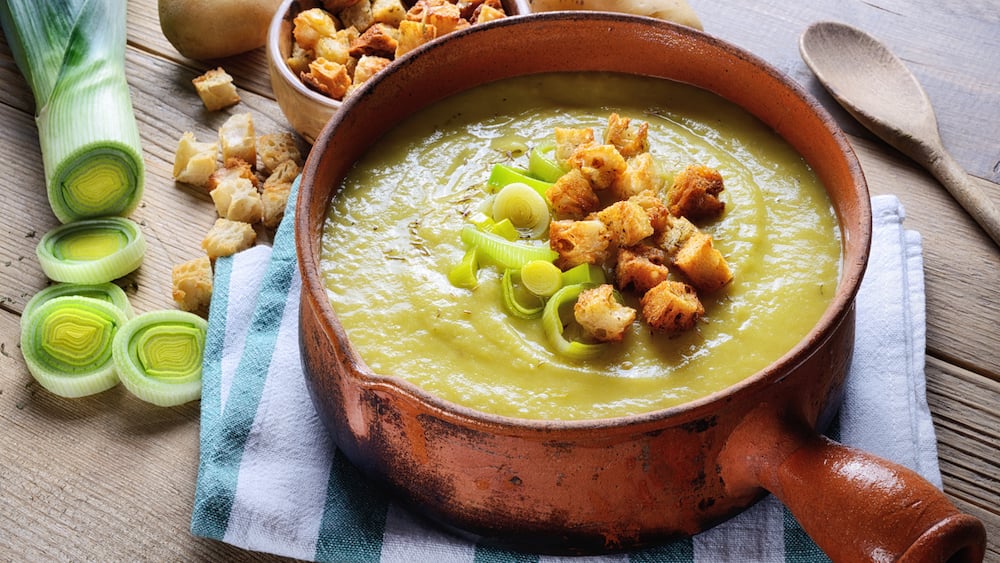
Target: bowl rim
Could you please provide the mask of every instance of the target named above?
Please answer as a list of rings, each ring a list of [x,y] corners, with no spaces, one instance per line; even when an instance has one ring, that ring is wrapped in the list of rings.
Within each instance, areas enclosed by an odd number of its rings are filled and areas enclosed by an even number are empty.
[[[781,381],[786,375],[811,358],[817,347],[830,338],[844,322],[853,322],[854,302],[868,263],[872,232],[870,195],[859,161],[846,135],[829,112],[803,86],[756,54],[700,30],[645,16],[597,11],[556,11],[534,13],[500,19],[448,34],[449,41],[488,32],[497,27],[530,25],[532,21],[557,21],[569,24],[579,20],[640,25],[659,33],[665,31],[720,50],[763,71],[809,108],[830,135],[843,157],[858,196],[856,203],[861,222],[855,227],[861,238],[850,243],[862,245],[858,260],[848,260],[844,217],[837,216],[841,238],[841,271],[835,294],[813,328],[788,351],[762,369],[725,388],[675,406],[630,415],[582,419],[550,419],[522,418],[486,412],[438,397],[400,376],[374,373],[349,343],[343,350],[351,356],[352,366],[344,369],[345,374],[370,389],[381,389],[416,401],[442,419],[492,429],[502,428],[509,434],[558,431],[586,433],[596,429],[630,432],[645,429],[675,426],[704,417],[716,411],[712,406],[735,396],[753,396],[766,387]],[[319,321],[327,336],[339,336],[350,343],[326,295],[318,267],[321,231],[314,237],[306,206],[315,191],[311,180],[320,166],[321,156],[329,147],[332,134],[354,109],[391,77],[391,72],[380,72],[346,100],[321,131],[304,166],[296,204],[295,231],[299,267],[302,278],[302,301],[310,297],[319,305]],[[394,66],[409,65],[418,57],[431,57],[444,44],[437,40],[421,46],[393,62]],[[749,109],[702,85],[693,85],[713,93],[753,114]],[[429,103],[448,97],[442,94]],[[774,125],[764,122],[773,131]]]

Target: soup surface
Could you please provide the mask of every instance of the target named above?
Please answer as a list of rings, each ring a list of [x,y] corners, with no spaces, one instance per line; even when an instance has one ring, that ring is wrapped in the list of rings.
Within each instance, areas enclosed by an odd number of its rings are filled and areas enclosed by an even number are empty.
[[[760,370],[792,348],[817,321],[833,296],[840,269],[840,233],[822,184],[796,152],[768,128],[734,104],[693,87],[662,80],[606,74],[546,74],[507,80],[451,97],[398,125],[355,166],[332,203],[323,233],[322,268],[331,303],[358,353],[376,374],[399,376],[442,398],[485,412],[523,418],[586,419],[628,415],[674,406],[716,392]],[[574,360],[557,355],[548,345],[540,322],[510,317],[502,306],[498,271],[483,267],[475,290],[454,287],[446,276],[466,252],[459,234],[469,213],[479,209],[489,196],[483,188],[493,164],[500,162],[526,167],[526,149],[552,139],[555,127],[592,127],[599,138],[611,112],[649,124],[650,149],[669,187],[672,175],[693,162],[718,168],[725,181],[723,217],[698,226],[710,234],[733,270],[734,280],[717,293],[701,296],[707,312],[695,330],[680,333],[652,333],[646,324],[635,322],[623,341],[595,360]]]

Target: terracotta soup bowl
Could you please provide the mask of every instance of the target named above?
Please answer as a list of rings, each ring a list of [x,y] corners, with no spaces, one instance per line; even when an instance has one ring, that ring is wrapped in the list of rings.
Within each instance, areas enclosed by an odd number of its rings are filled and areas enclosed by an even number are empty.
[[[630,549],[697,533],[736,515],[770,491],[785,503],[816,543],[835,560],[977,560],[983,557],[985,531],[979,520],[957,511],[940,491],[908,469],[831,441],[818,433],[837,411],[852,352],[855,323],[855,297],[866,266],[871,236],[871,202],[860,166],[845,137],[828,114],[796,84],[757,57],[703,33],[657,20],[608,13],[562,12],[509,18],[461,31],[401,58],[346,101],[319,135],[304,169],[296,211],[296,239],[302,279],[301,346],[307,382],[318,412],[338,446],[353,463],[427,516],[465,534],[510,548],[555,553],[594,553]],[[587,421],[525,420],[486,414],[444,401],[391,374],[374,374],[354,349],[330,303],[320,270],[321,234],[330,203],[349,169],[377,139],[408,115],[445,97],[497,79],[553,71],[610,71],[663,78],[694,85],[736,103],[772,128],[806,159],[826,187],[842,233],[842,270],[834,298],[812,330],[792,349],[769,366],[722,391],[679,406],[638,415]]]

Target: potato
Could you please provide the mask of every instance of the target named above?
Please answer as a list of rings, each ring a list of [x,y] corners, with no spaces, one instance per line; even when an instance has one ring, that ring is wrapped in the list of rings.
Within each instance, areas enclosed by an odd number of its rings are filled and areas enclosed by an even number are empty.
[[[540,12],[566,10],[588,10],[618,12],[658,18],[701,30],[703,27],[697,15],[685,0],[528,0],[533,12]]]
[[[199,60],[221,58],[245,52],[264,45],[270,22],[282,0],[158,0],[159,18],[162,32],[179,53],[186,57]]]

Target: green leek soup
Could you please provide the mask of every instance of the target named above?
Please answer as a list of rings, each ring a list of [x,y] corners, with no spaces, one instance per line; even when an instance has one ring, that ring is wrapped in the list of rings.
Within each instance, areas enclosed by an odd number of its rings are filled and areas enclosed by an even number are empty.
[[[675,406],[725,388],[762,369],[791,349],[815,324],[833,296],[840,271],[840,232],[824,188],[802,158],[770,129],[735,105],[692,86],[656,79],[597,73],[543,75],[505,80],[449,98],[403,122],[378,142],[348,175],[330,207],[322,237],[322,272],[332,306],[358,353],[375,373],[401,377],[437,396],[480,411],[513,417],[573,420],[623,416]],[[646,324],[635,322],[626,337],[598,359],[582,361],[561,357],[549,347],[540,321],[510,317],[502,304],[498,270],[484,266],[475,290],[453,287],[446,276],[465,254],[459,231],[489,196],[483,188],[493,164],[500,162],[526,167],[526,149],[552,139],[555,127],[591,127],[600,138],[611,112],[649,124],[650,149],[669,187],[672,176],[687,164],[698,163],[719,169],[725,181],[723,217],[698,226],[710,235],[731,266],[735,279],[720,291],[701,296],[706,312],[696,329],[682,333],[652,333]]]

